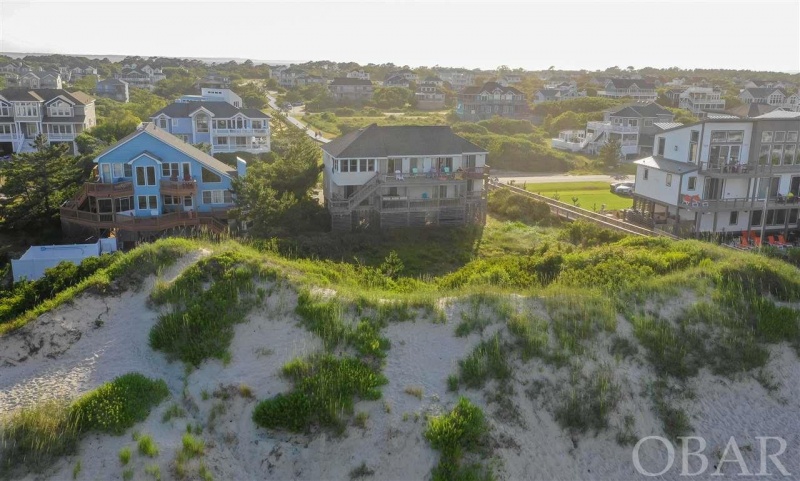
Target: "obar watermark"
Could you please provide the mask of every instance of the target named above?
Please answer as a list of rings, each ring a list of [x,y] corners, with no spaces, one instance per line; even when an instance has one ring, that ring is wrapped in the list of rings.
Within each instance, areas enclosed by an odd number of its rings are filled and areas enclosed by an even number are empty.
[[[792,477],[791,473],[787,470],[781,460],[781,456],[787,451],[787,441],[781,437],[755,436],[755,448],[757,459],[757,466],[747,465],[741,449],[734,437],[730,437],[724,449],[715,458],[713,464],[709,462],[709,457],[706,452],[707,442],[703,437],[687,436],[678,438],[677,447],[669,439],[659,436],[648,436],[639,440],[633,448],[632,459],[636,471],[643,476],[656,477],[670,473],[688,477],[710,474],[714,476],[759,477],[773,476],[778,477]],[[640,458],[640,451],[643,447],[659,450],[666,455],[666,462],[657,472],[653,466],[644,467]],[[753,450],[752,443],[746,445],[747,450]]]

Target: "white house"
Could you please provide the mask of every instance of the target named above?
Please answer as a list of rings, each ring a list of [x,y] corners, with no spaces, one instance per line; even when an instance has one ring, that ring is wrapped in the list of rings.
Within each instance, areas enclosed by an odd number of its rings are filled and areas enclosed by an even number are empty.
[[[678,95],[678,107],[684,109],[691,111],[696,116],[700,118],[704,118],[708,110],[725,110],[725,101],[722,97],[722,93],[720,89],[708,87],[699,87],[693,86],[688,88]]]
[[[708,120],[667,130],[654,136],[654,156],[635,161],[637,169],[632,220],[643,222],[680,234],[703,233],[737,234],[751,231],[787,234],[798,227],[798,211],[800,204],[796,202],[800,193],[800,114],[776,111],[756,118]]]
[[[628,97],[636,101],[655,101],[657,98],[656,85],[652,82],[641,79],[627,79],[613,78],[606,81],[603,90],[598,91],[598,96],[608,98],[621,98]]]
[[[331,212],[333,230],[351,230],[355,227],[376,224],[382,228],[436,224],[460,225],[470,223],[484,223],[486,212],[486,190],[483,179],[488,172],[486,164],[487,151],[453,133],[449,126],[379,126],[373,124],[365,128],[351,132],[323,145],[323,191],[326,205]]]

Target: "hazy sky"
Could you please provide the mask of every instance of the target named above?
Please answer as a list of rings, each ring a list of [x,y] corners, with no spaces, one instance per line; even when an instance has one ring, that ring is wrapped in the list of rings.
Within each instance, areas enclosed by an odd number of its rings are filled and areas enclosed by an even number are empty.
[[[346,2],[332,1],[130,1],[118,0],[74,1],[0,0],[0,52],[23,52],[210,57],[238,57],[265,60],[325,60],[404,64],[494,68],[502,64],[529,69],[602,69],[611,66],[706,68],[742,68],[755,70],[800,71],[800,0],[738,2],[718,0],[702,2],[641,0],[624,2],[578,1],[518,1],[500,2],[403,0]]]

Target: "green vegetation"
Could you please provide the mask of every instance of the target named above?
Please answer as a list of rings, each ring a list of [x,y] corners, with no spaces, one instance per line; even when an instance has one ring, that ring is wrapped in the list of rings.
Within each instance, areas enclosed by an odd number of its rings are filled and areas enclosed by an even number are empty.
[[[528,183],[523,187],[529,191],[595,212],[601,211],[604,205],[606,211],[632,208],[632,198],[610,192],[608,182],[597,181],[599,182],[568,182],[546,183]]]
[[[138,439],[137,445],[139,454],[153,458],[157,457],[159,453],[159,449],[157,444],[150,435],[141,435]]]
[[[224,359],[233,336],[235,324],[242,322],[250,309],[258,299],[255,281],[275,280],[276,276],[274,270],[262,268],[256,260],[237,253],[226,252],[202,260],[186,270],[170,285],[157,287],[151,294],[152,301],[158,305],[169,302],[173,307],[172,311],[159,316],[158,322],[150,332],[150,344],[153,349],[160,350],[182,361],[195,366],[208,358]],[[212,283],[208,289],[202,290],[203,283]]]
[[[446,414],[430,418],[424,435],[434,449],[441,453],[439,462],[432,472],[432,480],[437,481],[444,481],[464,479],[477,480],[492,480],[491,472],[479,464],[473,464],[463,465],[463,455],[478,452],[485,449],[488,427],[484,418],[483,412],[466,398],[461,397],[452,411]]]
[[[131,458],[131,452],[130,448],[126,446],[122,448],[119,452],[119,457],[120,463],[124,466],[128,464]]]
[[[197,246],[193,241],[177,238],[171,238],[155,244],[149,244],[127,253],[113,256],[110,265],[95,270],[93,274],[74,285],[67,286],[72,282],[64,277],[71,271],[71,267],[64,267],[57,277],[42,285],[44,287],[51,286],[50,292],[43,291],[43,302],[33,305],[14,299],[1,301],[4,306],[8,302],[8,309],[17,310],[20,314],[9,315],[9,320],[0,323],[0,336],[23,326],[40,315],[53,309],[73,299],[81,293],[89,289],[97,293],[115,292],[126,288],[139,286],[146,276],[155,273],[172,264],[181,256]],[[76,275],[80,275],[83,269],[88,269],[95,262],[105,263],[104,259],[99,261],[88,261],[85,267],[79,267]]]
[[[267,428],[277,428],[300,432],[305,431],[314,423],[340,430],[344,430],[344,422],[340,417],[342,413],[352,414],[355,399],[379,399],[381,395],[379,387],[387,382],[386,378],[361,360],[350,357],[339,358],[326,354],[313,356],[305,360],[296,359],[283,366],[283,375],[293,382],[295,388],[287,394],[280,394],[270,399],[260,402],[256,407],[253,416],[254,421],[260,426]]]
[[[183,435],[182,440],[182,449],[185,454],[191,459],[197,457],[202,456],[205,448],[205,444],[203,440],[195,437],[188,433]]]
[[[41,469],[46,467],[54,460],[63,455],[74,453],[80,438],[90,432],[106,432],[119,435],[126,429],[145,419],[152,408],[169,395],[164,381],[154,381],[136,373],[130,373],[104,384],[69,404],[62,401],[49,401],[31,408],[22,409],[8,416],[0,429],[0,458],[4,463],[0,471],[10,471],[24,466],[30,469]],[[124,459],[121,451],[120,460]]]

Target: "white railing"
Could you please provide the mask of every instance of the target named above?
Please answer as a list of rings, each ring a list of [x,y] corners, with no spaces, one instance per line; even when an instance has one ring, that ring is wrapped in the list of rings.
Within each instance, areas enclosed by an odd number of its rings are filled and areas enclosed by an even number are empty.
[[[49,141],[70,140],[74,140],[76,135],[77,134],[71,133],[45,133]]]
[[[0,133],[0,141],[5,141],[16,142],[22,139],[23,139],[23,135],[20,133]]]
[[[222,144],[213,144],[211,149],[215,152],[235,152],[239,151],[256,152],[269,152],[269,146],[255,143],[253,144],[234,145]]]
[[[608,131],[612,132],[623,133],[639,133],[639,126],[629,126],[617,125],[610,122],[592,121],[587,122],[587,129]]]
[[[267,128],[259,129],[224,129],[214,128],[214,134],[244,135],[266,135],[269,133]]]
[[[580,151],[585,145],[584,140],[586,139],[581,139],[581,141],[576,142],[568,141],[561,139],[555,138],[551,140],[551,146],[556,149],[567,150],[574,152]]]

